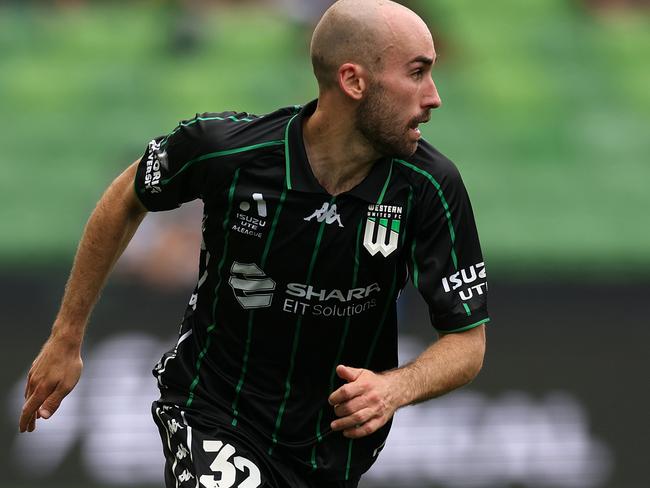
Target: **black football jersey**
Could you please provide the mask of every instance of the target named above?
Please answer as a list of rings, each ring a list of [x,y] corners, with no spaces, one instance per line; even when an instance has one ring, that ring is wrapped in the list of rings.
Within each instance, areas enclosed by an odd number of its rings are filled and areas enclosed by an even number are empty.
[[[270,456],[281,455],[330,479],[344,479],[364,473],[373,463],[389,431],[389,424],[370,436],[351,441],[328,427],[335,416],[326,398],[342,384],[334,371],[338,363],[380,372],[398,366],[396,304],[398,294],[410,278],[428,304],[432,325],[442,333],[460,332],[488,322],[486,272],[470,202],[456,166],[422,139],[414,156],[404,159],[386,157],[377,161],[365,179],[349,191],[332,197],[316,180],[308,162],[302,135],[303,122],[315,109],[316,102],[284,109],[262,116],[231,112],[202,114],[181,123],[169,135],[152,140],[141,159],[135,180],[135,193],[149,211],[170,210],[199,197],[204,203],[199,277],[180,328],[178,342],[153,369],[163,397],[262,442]]]

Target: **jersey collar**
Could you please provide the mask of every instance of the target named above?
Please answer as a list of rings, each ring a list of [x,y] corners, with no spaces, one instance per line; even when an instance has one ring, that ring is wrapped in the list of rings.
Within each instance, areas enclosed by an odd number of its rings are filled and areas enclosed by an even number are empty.
[[[303,121],[315,112],[318,100],[313,100],[304,106],[288,123],[285,147],[287,187],[292,190],[329,195],[327,191],[319,184],[313,173],[307,157],[303,136]],[[341,195],[352,195],[368,202],[373,203],[378,202],[383,190],[386,185],[391,173],[392,158],[381,158],[373,166],[369,174],[356,186]]]

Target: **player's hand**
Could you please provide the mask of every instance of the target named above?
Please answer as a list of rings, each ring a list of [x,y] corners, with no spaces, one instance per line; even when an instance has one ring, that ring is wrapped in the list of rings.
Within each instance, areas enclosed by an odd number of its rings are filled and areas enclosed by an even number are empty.
[[[348,382],[332,393],[327,401],[334,407],[334,412],[340,418],[330,423],[333,431],[343,431],[344,436],[350,438],[358,438],[366,436],[376,431],[388,422],[399,406],[393,394],[392,380],[389,376],[378,374],[366,369],[361,369],[338,365],[336,371],[338,376]]]
[[[80,354],[80,346],[60,338],[55,338],[51,336],[44,345],[41,351],[32,364],[28,376],[25,391],[25,402],[20,416],[19,425],[20,432],[31,432],[36,428],[36,418],[49,418],[56,412],[65,396],[72,390],[79,380],[83,365]]]

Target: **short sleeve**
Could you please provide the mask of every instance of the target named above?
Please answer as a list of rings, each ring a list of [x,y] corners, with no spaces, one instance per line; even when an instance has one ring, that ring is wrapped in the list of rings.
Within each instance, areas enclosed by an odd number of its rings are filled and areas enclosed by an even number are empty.
[[[411,243],[411,254],[409,262],[409,270],[414,284],[428,304],[432,323],[437,330],[444,333],[464,331],[489,321],[487,309],[487,283],[486,270],[472,208],[466,189],[456,168],[452,167],[440,180],[425,172],[426,181],[416,205],[416,232]]]
[[[199,115],[193,119],[181,122],[176,129],[166,136],[157,137],[149,142],[138,166],[134,184],[136,194],[145,207],[151,211],[167,210],[179,207],[183,203],[202,197],[206,183],[207,177],[205,164],[200,164],[202,155],[208,152],[213,142],[209,140]]]

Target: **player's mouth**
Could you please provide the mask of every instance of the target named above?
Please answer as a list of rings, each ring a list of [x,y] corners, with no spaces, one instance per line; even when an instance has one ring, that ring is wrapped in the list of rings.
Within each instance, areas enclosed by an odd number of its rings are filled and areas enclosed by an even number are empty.
[[[419,127],[420,124],[428,122],[430,119],[429,115],[428,117],[417,119],[416,119],[409,125],[408,129],[409,135],[410,135],[418,141],[421,137],[421,131]]]

